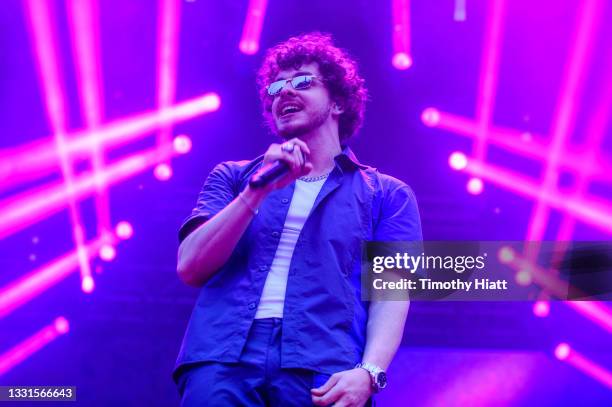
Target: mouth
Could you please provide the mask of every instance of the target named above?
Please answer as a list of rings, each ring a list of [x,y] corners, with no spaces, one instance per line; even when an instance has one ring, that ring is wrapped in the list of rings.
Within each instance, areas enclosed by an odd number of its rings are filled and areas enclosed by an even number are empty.
[[[277,110],[277,114],[279,118],[283,118],[292,114],[300,111],[304,109],[298,104],[294,102],[286,102],[288,103],[281,104]]]

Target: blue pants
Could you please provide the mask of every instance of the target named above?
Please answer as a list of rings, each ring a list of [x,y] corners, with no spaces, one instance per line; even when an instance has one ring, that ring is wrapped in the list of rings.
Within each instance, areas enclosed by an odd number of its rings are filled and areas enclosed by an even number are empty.
[[[177,381],[180,395],[181,395],[181,407],[208,406],[312,406],[311,389],[323,385],[330,376],[305,369],[280,369],[280,352],[282,319],[269,318],[254,321],[239,363],[202,362],[187,367],[180,373]]]

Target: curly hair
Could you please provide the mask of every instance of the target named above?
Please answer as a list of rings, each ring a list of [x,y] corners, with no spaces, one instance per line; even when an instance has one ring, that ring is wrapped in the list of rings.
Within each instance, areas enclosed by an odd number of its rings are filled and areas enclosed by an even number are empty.
[[[332,99],[345,109],[339,118],[339,134],[340,142],[344,142],[356,133],[363,123],[367,93],[364,83],[358,72],[357,63],[343,50],[336,47],[333,43],[331,35],[317,32],[313,32],[293,37],[269,49],[266,53],[262,65],[257,74],[256,82],[259,90],[259,94],[263,107],[263,115],[269,128],[274,129],[271,111],[272,99],[268,94],[266,88],[275,78],[279,71],[295,68],[313,62],[317,63],[324,83]]]

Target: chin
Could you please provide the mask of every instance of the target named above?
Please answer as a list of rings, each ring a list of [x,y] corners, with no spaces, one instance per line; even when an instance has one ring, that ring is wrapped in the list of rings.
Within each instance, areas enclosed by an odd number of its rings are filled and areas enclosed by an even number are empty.
[[[288,139],[292,138],[297,137],[306,132],[306,126],[302,125],[295,123],[297,124],[292,124],[286,125],[276,126],[277,133],[283,138]]]

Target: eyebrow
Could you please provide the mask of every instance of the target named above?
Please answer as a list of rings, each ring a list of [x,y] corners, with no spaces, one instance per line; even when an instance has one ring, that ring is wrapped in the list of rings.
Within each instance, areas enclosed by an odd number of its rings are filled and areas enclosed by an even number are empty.
[[[313,75],[314,77],[314,74],[308,71],[298,71],[294,73],[293,76],[294,77],[302,75]],[[282,77],[277,77],[274,81],[277,81],[287,79]]]

